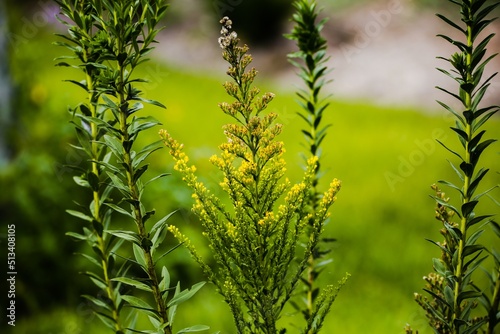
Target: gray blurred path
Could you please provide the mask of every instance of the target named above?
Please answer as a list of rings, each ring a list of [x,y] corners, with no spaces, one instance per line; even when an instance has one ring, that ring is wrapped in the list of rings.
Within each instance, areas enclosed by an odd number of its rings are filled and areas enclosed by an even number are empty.
[[[329,43],[330,67],[334,69],[330,76],[333,81],[327,89],[337,98],[361,100],[383,105],[412,106],[425,110],[440,109],[435,100],[440,99],[451,103],[449,98],[434,87],[438,85],[455,89],[454,82],[436,70],[436,66],[448,68],[448,64],[435,58],[439,56],[447,57],[456,50],[442,39],[435,37],[439,33],[451,34],[449,27],[438,19],[433,12],[416,8],[411,0],[371,1],[369,5],[361,5],[353,6],[340,12],[326,8],[322,15],[330,18],[324,31]],[[175,29],[167,28],[155,53],[156,57],[193,71],[203,71],[217,75],[225,73],[225,65],[220,56],[220,50],[217,43],[219,28],[213,18],[203,11],[193,12],[193,7],[189,7],[190,0],[186,0],[184,5],[171,4],[179,22]],[[275,81],[284,89],[295,90],[294,83],[300,84],[294,73],[294,68],[286,62],[286,54],[294,49],[294,45],[283,38],[278,38],[273,46],[261,49],[250,46],[254,62],[262,77]],[[500,78],[495,78],[485,98],[490,103],[500,104]],[[500,56],[489,64],[486,75],[500,69]],[[500,52],[500,35],[491,42],[490,53]],[[500,32],[500,23],[497,22],[492,29]],[[282,32],[288,32],[291,28],[288,22]],[[184,14],[187,19],[182,20]]]

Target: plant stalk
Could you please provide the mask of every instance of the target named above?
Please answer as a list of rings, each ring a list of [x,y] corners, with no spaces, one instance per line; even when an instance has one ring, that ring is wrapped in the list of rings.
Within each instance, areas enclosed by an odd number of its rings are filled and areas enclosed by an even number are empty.
[[[114,287],[109,275],[109,264],[106,243],[102,234],[95,231],[97,238],[97,245],[100,251],[103,255],[101,261],[103,272],[103,278],[106,285],[106,292],[108,297],[112,304],[112,310],[111,315],[114,321],[115,333],[123,333],[123,328],[120,321],[118,306],[116,303],[116,296]],[[92,171],[99,179],[100,173],[97,161],[99,160],[98,134],[98,127],[94,122],[90,122],[92,143],[91,141],[92,161],[91,163]],[[89,108],[91,112],[91,116],[95,118],[97,117],[97,103],[98,95],[94,90],[94,80],[88,69],[86,69],[86,79],[89,102]],[[103,225],[101,214],[100,194],[98,190],[93,190],[94,212],[94,218],[98,224]],[[88,60],[88,56],[85,52],[84,57],[86,63]]]
[[[453,320],[461,318],[461,307],[458,299],[460,293],[463,280],[463,270],[464,263],[463,254],[467,238],[467,217],[463,215],[460,222],[461,239],[458,246],[458,260],[455,275],[456,279],[454,293],[454,301]],[[467,48],[466,59],[467,83],[472,82],[473,77],[472,70],[472,53],[473,47],[472,26],[467,22]],[[467,136],[465,143],[465,155],[464,162],[469,165],[471,164],[471,154],[469,144],[473,134],[472,131],[472,126],[468,119],[465,129]],[[464,174],[463,197],[462,206],[470,202],[471,198],[468,194],[471,182],[471,177],[465,173]],[[465,94],[465,108],[473,113],[472,106],[472,97],[470,92],[466,91]],[[460,334],[460,327],[455,328],[456,334]],[[471,17],[472,15],[469,8],[468,16]]]
[[[135,171],[132,162],[132,158],[130,154],[130,150],[125,149],[125,143],[129,142],[128,126],[127,122],[128,114],[128,103],[125,97],[125,69],[119,63],[118,68],[120,79],[118,90],[118,105],[120,109],[120,118],[121,142],[124,149],[124,154],[123,158],[126,169],[127,185],[129,189],[136,224],[140,238],[142,243],[141,248],[144,253],[146,264],[146,271],[148,276],[151,281],[151,286],[157,309],[161,317],[164,325],[169,323],[167,312],[167,308],[162,296],[159,286],[159,282],[151,252],[151,247],[143,242],[148,241],[148,235],[143,218],[140,202],[140,192],[136,183],[133,178]],[[172,334],[172,330],[170,324],[163,329],[163,334]]]

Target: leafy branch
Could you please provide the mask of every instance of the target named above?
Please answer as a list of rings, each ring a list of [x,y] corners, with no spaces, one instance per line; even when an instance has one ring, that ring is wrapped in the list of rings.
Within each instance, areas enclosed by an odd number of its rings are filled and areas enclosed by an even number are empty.
[[[488,44],[495,35],[491,33],[483,39],[479,39],[480,33],[494,20],[487,17],[500,3],[496,1],[490,5],[486,0],[471,0],[457,1],[449,0],[460,8],[462,24],[458,24],[441,14],[437,16],[465,36],[465,41],[455,40],[445,35],[437,35],[460,49],[449,58],[440,57],[454,68],[450,71],[438,69],[453,80],[459,85],[458,94],[439,87],[437,88],[461,102],[464,111],[460,112],[443,102],[438,102],[456,118],[455,126],[451,128],[457,135],[464,152],[458,152],[440,142],[445,148],[460,160],[459,166],[450,163],[461,182],[460,186],[448,181],[439,181],[444,185],[449,187],[459,195],[460,206],[453,206],[437,186],[432,187],[436,191],[437,217],[443,225],[441,232],[445,238],[444,243],[432,242],[442,250],[442,257],[433,261],[435,272],[425,278],[428,284],[425,290],[433,299],[416,294],[416,300],[427,313],[430,325],[439,333],[468,334],[485,330],[490,334],[494,333],[494,328],[498,322],[498,303],[494,303],[498,296],[498,289],[494,286],[498,273],[498,265],[491,279],[493,298],[492,303],[484,291],[473,282],[472,277],[487,257],[484,253],[489,252],[493,254],[497,264],[499,255],[478,242],[484,231],[483,227],[487,224],[498,225],[491,221],[491,215],[476,215],[476,208],[480,201],[491,189],[478,193],[478,188],[490,169],[479,167],[479,158],[496,139],[482,139],[486,131],[480,128],[500,109],[496,106],[480,107],[480,104],[496,73],[482,81],[485,67],[495,55],[485,58]],[[478,305],[478,301],[487,309],[486,316],[473,316],[473,311]]]
[[[326,41],[321,35],[321,31],[327,20],[326,18],[317,23],[318,9],[315,1],[303,0],[298,0],[293,3],[296,10],[293,19],[295,25],[291,33],[284,36],[290,39],[296,41],[299,51],[289,54],[289,61],[300,70],[298,74],[304,82],[307,89],[303,89],[296,93],[299,98],[298,102],[304,111],[297,113],[307,123],[307,128],[302,130],[310,155],[318,157],[318,163],[314,173],[311,190],[307,200],[313,214],[317,209],[321,194],[318,189],[318,185],[321,175],[320,166],[321,150],[320,146],[326,136],[326,131],[331,125],[322,125],[323,113],[330,104],[320,99],[322,89],[327,82],[325,77],[328,72],[326,50],[327,46]],[[308,324],[312,325],[315,314],[315,303],[323,298],[319,297],[319,289],[316,285],[316,281],[326,264],[330,263],[332,259],[324,259],[331,250],[321,246],[336,241],[331,238],[322,238],[321,241],[313,251],[308,261],[308,267],[306,277],[302,278],[305,288],[304,308],[302,312]],[[312,220],[309,225],[310,234],[314,233]],[[324,306],[329,309],[333,300],[329,300]],[[301,310],[300,306],[294,303],[296,309]],[[318,306],[322,307],[321,302]]]
[[[112,314],[97,312],[105,324],[117,333],[133,332],[138,333],[151,333],[135,329],[135,318],[125,327],[117,315],[125,303],[148,317],[156,333],[172,334],[177,306],[191,297],[203,286],[204,282],[196,284],[190,289],[181,291],[179,282],[176,287],[170,287],[170,276],[166,267],[158,268],[158,261],[178,246],[173,247],[163,255],[155,254],[167,233],[167,222],[172,213],[159,220],[149,229],[146,224],[155,214],[155,210],[147,210],[142,200],[142,196],[148,184],[168,174],[160,174],[143,183],[144,176],[149,166],[145,161],[154,152],[161,148],[159,141],[137,150],[134,145],[141,133],[160,123],[150,116],[136,116],[144,107],[143,102],[165,108],[161,103],[143,98],[134,84],[146,81],[133,76],[135,69],[146,60],[159,31],[156,27],[168,8],[162,0],[127,0],[112,2],[101,0],[88,3],[77,1],[60,1],[63,12],[74,24],[66,23],[69,27],[69,36],[60,36],[76,45],[58,43],[73,51],[85,73],[87,80],[81,82],[68,80],[88,92],[90,103],[79,107],[80,112],[76,114],[83,125],[76,125],[77,133],[82,149],[90,156],[91,171],[76,180],[80,185],[88,186],[93,190],[94,198],[89,210],[91,215],[86,212],[69,211],[74,215],[92,223],[93,230],[82,235],[71,233],[75,238],[86,239],[91,243],[97,238],[94,250],[102,260],[103,278],[94,273],[88,273],[96,284],[107,291],[111,305],[94,297],[87,296],[97,307],[107,310]],[[129,277],[124,270],[119,270],[113,278],[109,276],[112,265],[123,245],[131,245],[134,257],[124,262],[124,267],[137,266],[144,272],[145,278]],[[111,229],[111,212],[121,215],[135,223],[136,231]],[[154,301],[153,305],[148,301],[131,294],[117,294],[121,286],[128,286],[127,291],[137,289],[149,293]],[[177,333],[207,330],[208,326],[192,326]],[[99,265],[91,256],[84,256]],[[62,61],[61,66],[73,66]],[[169,299],[170,291],[174,289],[174,295]]]

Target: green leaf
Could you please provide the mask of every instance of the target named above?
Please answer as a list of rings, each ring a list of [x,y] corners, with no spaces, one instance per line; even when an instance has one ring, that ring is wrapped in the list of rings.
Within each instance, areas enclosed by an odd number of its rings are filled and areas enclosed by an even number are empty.
[[[156,259],[156,263],[157,262],[164,257],[182,245],[184,243],[180,243],[170,249],[166,252]]]
[[[115,331],[116,328],[115,323],[116,325],[116,321],[111,317],[102,312],[95,312],[95,313],[99,319],[103,322],[105,326],[114,331]]]
[[[133,232],[129,231],[118,231],[120,230],[115,231],[111,230],[107,230],[106,232],[119,238],[122,239],[133,242],[135,244],[140,244],[140,241],[137,234]]]
[[[166,233],[165,229],[158,229],[154,235],[153,236],[151,240],[152,245],[151,248],[152,256],[153,254],[157,247],[158,248],[163,241],[167,233]]]
[[[133,251],[136,261],[142,266],[143,270],[147,272],[148,265],[147,267],[144,251],[138,244],[134,243],[133,246]]]
[[[138,167],[149,155],[157,150],[164,148],[160,146],[158,146],[161,141],[158,141],[154,143],[150,145],[149,145],[142,150],[134,157],[132,161],[132,165],[134,169]]]
[[[152,292],[152,291],[151,287],[137,280],[126,277],[117,277],[110,280],[123,283],[129,285],[144,291]]]
[[[170,275],[167,268],[164,266],[163,265],[161,275],[162,279],[159,284],[159,287],[160,291],[163,295],[164,299],[166,299],[167,294],[168,296],[168,291],[170,288]]]
[[[161,174],[156,176],[144,183],[144,186],[147,186],[148,184],[153,182],[157,180],[166,176],[168,176],[172,174],[170,173],[163,173]]]
[[[468,136],[466,132],[461,129],[452,127],[450,129],[456,132],[460,137],[461,138],[465,141],[468,141]]]
[[[425,289],[422,290],[428,293],[437,300],[451,308],[452,306],[448,304],[448,302],[440,296],[431,290],[423,288]],[[430,307],[429,311],[433,311],[435,309],[431,308]],[[435,315],[437,315],[436,313]]]
[[[473,130],[475,131],[481,127],[487,120],[497,112],[497,110],[494,110],[488,113],[476,122],[473,126]]]
[[[429,242],[430,242],[438,247],[445,253],[451,256],[450,250],[445,247],[439,243],[429,239],[424,239]],[[441,262],[438,262],[440,263],[436,265],[439,267],[434,266],[435,269],[440,268],[443,272],[444,273],[444,267]],[[439,259],[434,258],[433,261],[434,265],[435,263],[435,261],[440,261]]]
[[[88,236],[80,234],[73,232],[66,232],[65,235],[73,238],[77,240],[81,240],[85,241],[88,240]]]
[[[140,97],[136,96],[132,99],[135,100],[139,100],[145,103],[151,104],[162,108],[165,109],[166,109],[166,106],[165,106],[159,102],[154,100],[147,99]]]
[[[131,125],[128,130],[129,134],[132,136],[134,136],[141,132],[145,130],[153,127],[157,125],[162,125],[159,121],[154,118],[150,116],[146,117],[142,117],[134,119]]]
[[[80,87],[81,88],[82,88],[86,91],[88,91],[87,84],[86,85],[86,80],[83,80],[79,82],[74,80],[64,80],[65,82],[69,82],[74,84]]]
[[[109,97],[104,94],[102,95],[101,95],[103,99],[106,103],[105,105],[109,108],[112,109],[117,110],[119,109],[117,104],[110,99]]]
[[[479,144],[472,150],[471,155],[471,162],[472,164],[476,164],[478,161],[483,151],[490,145],[497,141],[494,139],[489,139],[491,140],[486,140]]]
[[[438,101],[436,102],[442,106],[442,107],[446,109],[456,117],[461,123],[461,124],[466,125],[466,123],[463,117],[455,111],[455,110],[444,103],[440,101]]]
[[[155,234],[157,229],[163,229],[167,224],[167,220],[173,215],[179,211],[177,210],[174,211],[165,216],[155,224],[152,228],[150,233]]]
[[[137,169],[133,176],[133,180],[134,184],[138,181],[141,176],[146,172],[149,166],[150,165],[146,164]]]
[[[494,221],[490,221],[490,223],[492,226],[492,228],[494,232],[497,236],[498,237],[500,238],[500,224],[498,224],[498,223]]]
[[[94,219],[92,222],[92,226],[94,230],[98,235],[100,237],[102,237],[103,233],[103,229],[104,229],[102,224],[98,221]]]
[[[210,327],[205,325],[196,325],[194,326],[190,326],[192,327],[185,328],[177,332],[177,334],[179,334],[191,332],[196,332],[208,330],[210,329]]]
[[[477,252],[480,251],[484,250],[484,246],[480,245],[467,245],[469,246],[465,246],[463,251],[462,256],[464,258]]]
[[[433,267],[437,273],[445,277],[446,269],[441,259],[433,258]]]
[[[476,190],[479,184],[486,174],[488,173],[489,169],[481,169],[476,175],[476,176],[472,181],[468,189],[467,193],[467,197],[471,198]]]
[[[153,316],[157,316],[157,311],[154,310],[147,302],[142,299],[129,295],[123,295],[122,298],[124,300],[130,304],[133,307],[140,310],[144,310],[147,313]]]
[[[74,176],[73,179],[76,184],[82,187],[89,188],[90,188],[90,185],[87,180],[83,178],[78,176]]]
[[[462,182],[464,182],[464,177],[462,173],[460,171],[451,161],[447,160],[450,165],[457,175]]]
[[[468,217],[473,211],[475,207],[478,203],[478,201],[469,201],[471,202],[464,203],[461,207],[462,216],[464,217]]]
[[[162,323],[161,322],[158,318],[148,315],[148,317],[150,321],[154,328],[159,329]]]
[[[87,179],[89,184],[91,188],[94,192],[98,192],[99,190],[99,179],[97,175],[94,172],[90,171],[87,174]]]
[[[467,177],[472,177],[472,175],[474,171],[474,165],[470,163],[467,163],[464,161],[460,164],[460,168],[464,173]]]
[[[83,253],[75,253],[82,256],[88,260],[90,262],[94,264],[100,268],[102,268],[102,263],[101,263],[93,257],[87,254]]]
[[[455,155],[462,160],[464,159],[456,152],[447,147],[445,144],[440,141],[436,139],[437,142],[441,145],[447,150]]]
[[[67,213],[73,216],[89,222],[92,222],[93,220],[93,218],[81,212],[73,210],[66,210]]]
[[[466,35],[466,31],[449,19],[445,17],[446,16],[440,14],[436,14],[439,18],[448,24],[461,32],[465,35]]]
[[[444,289],[444,295],[447,303],[453,311],[454,299],[454,295],[453,291],[450,286],[446,285]]]
[[[457,186],[450,182],[443,180],[439,180],[438,183],[443,184],[458,191],[462,196],[464,195],[461,188]]]
[[[109,287],[108,286],[104,281],[93,278],[95,277],[90,277],[90,279],[98,288],[102,290],[105,290]]]
[[[479,329],[484,326],[485,322],[486,324],[488,319],[485,318],[477,320],[477,323],[468,327],[464,330],[463,334],[476,334]]]
[[[436,196],[431,196],[436,202],[445,207],[453,211],[460,217],[461,217],[461,215],[459,211],[452,205],[440,198]]]
[[[90,143],[91,139],[90,135],[87,131],[82,129],[78,127],[75,127],[75,131],[77,136],[78,141],[82,148],[88,156],[92,156],[92,148]]]
[[[484,230],[477,230],[477,231],[473,233],[470,237],[467,238],[466,242],[466,246],[468,245],[472,245],[476,243],[476,242],[479,238],[484,232]]]
[[[120,192],[128,198],[129,196],[130,198],[130,193],[128,187],[126,187],[122,180],[116,175],[112,173],[107,173],[107,174],[111,180],[112,183],[109,185],[111,185],[117,189],[121,191]]]
[[[171,325],[173,325],[175,318],[178,305],[179,304],[173,304],[175,305],[168,306],[168,318],[170,322]],[[174,299],[180,292],[180,282],[178,282],[176,286],[174,294]]]
[[[122,143],[115,137],[108,135],[104,135],[104,143],[107,147],[111,148],[110,149],[117,158],[121,160],[122,157],[124,153],[124,151]]]
[[[470,142],[469,143],[469,147],[474,148],[480,141],[482,137],[486,131],[484,130],[482,130],[482,131],[472,138]]]
[[[491,215],[484,215],[482,216],[478,216],[473,218],[469,220],[467,220],[467,228],[469,228],[474,225],[481,222],[482,221],[491,217],[493,216]]]
[[[135,219],[134,215],[117,205],[110,203],[104,203],[104,204],[112,209],[117,212],[127,216],[133,219]]]
[[[81,297],[83,297],[92,302],[92,303],[100,308],[102,308],[111,311],[110,307],[106,302],[102,300],[89,295],[84,295]]]
[[[155,215],[156,211],[155,209],[148,211],[142,216],[142,220],[144,224],[153,216]]]
[[[175,295],[174,296],[169,302],[167,306],[170,307],[174,305],[178,305],[186,301],[196,294],[196,292],[202,288],[206,283],[207,282],[200,282],[196,284],[195,284],[190,288],[192,289],[187,289]]]

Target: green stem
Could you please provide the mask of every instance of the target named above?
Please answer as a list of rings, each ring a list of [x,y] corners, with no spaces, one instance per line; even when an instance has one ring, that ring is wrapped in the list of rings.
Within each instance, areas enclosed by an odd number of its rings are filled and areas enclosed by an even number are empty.
[[[453,321],[461,318],[461,306],[459,302],[459,295],[462,289],[464,264],[463,254],[467,238],[467,216],[462,216],[460,223],[461,239],[458,246],[458,258],[455,273],[456,281],[454,289],[454,300]],[[473,48],[472,31],[472,26],[467,23],[467,42],[468,50],[466,54],[467,82],[472,82],[472,52]],[[465,143],[465,154],[464,161],[467,165],[471,165],[471,154],[469,146],[472,135],[472,127],[469,120],[464,128],[468,138]],[[462,206],[470,202],[469,190],[471,181],[471,177],[464,172],[464,180]],[[466,92],[464,104],[466,109],[472,112],[472,98],[470,92]],[[455,328],[456,334],[460,334],[460,325]],[[471,16],[470,7],[467,15]]]
[[[106,242],[102,234],[96,231],[97,241],[97,245],[103,256],[101,263],[103,271],[103,278],[106,285],[106,294],[112,304],[112,308],[111,315],[114,321],[115,331],[117,333],[123,333],[123,328],[120,321],[118,306],[116,302],[116,295],[113,283],[109,276],[109,263]],[[98,139],[98,127],[94,122],[90,122],[92,142],[91,145],[92,161],[91,165],[93,173],[99,178],[100,174],[99,168],[97,162],[99,158],[99,148],[97,143]],[[94,91],[94,80],[91,74],[86,69],[86,80],[89,99],[89,107],[92,117],[97,117],[97,108],[96,104],[97,100],[97,95]],[[94,212],[94,218],[101,226],[102,224],[100,201],[100,192],[93,190]],[[87,54],[84,55],[84,60],[87,61]]]
[[[135,171],[133,165],[130,150],[125,149],[125,143],[128,143],[130,139],[128,131],[128,126],[127,122],[128,114],[128,103],[125,97],[125,69],[119,63],[118,68],[120,79],[118,87],[118,105],[120,109],[120,119],[121,141],[124,151],[123,161],[126,168],[127,185],[129,189],[135,220],[139,235],[142,241],[147,240],[148,236],[143,218],[140,201],[140,192],[134,178]],[[145,256],[146,268],[146,272],[151,282],[151,286],[157,309],[161,317],[164,325],[169,323],[167,312],[167,307],[163,299],[159,284],[159,280],[156,271],[154,261],[152,257],[150,246],[143,244],[141,247]],[[170,324],[163,329],[163,334],[172,334],[172,330]]]
[[[317,134],[317,129],[319,125],[317,112],[317,94],[319,94],[320,89],[318,89],[315,95],[316,80],[313,80],[309,86],[309,101],[313,106],[314,112],[309,111],[312,118],[310,130],[311,137],[309,145],[310,147],[310,154],[313,156],[317,156],[318,147],[315,146],[318,141]],[[306,311],[309,319],[312,315],[314,310],[314,304],[315,298],[313,293],[315,288],[314,286],[315,280],[315,264],[319,257],[316,256],[314,249],[313,249],[308,260],[307,277],[308,284],[307,286],[306,307]],[[309,203],[313,211],[313,215],[315,215],[318,205],[317,201],[319,194],[317,187],[319,176],[318,178],[319,170],[319,162],[314,172],[315,172],[312,184],[312,192],[310,195]],[[314,78],[313,72],[315,70],[308,65],[310,64],[315,64],[313,55],[307,54],[305,61],[308,70],[306,73],[309,79]],[[309,229],[313,229],[312,223],[311,221]],[[314,232],[310,231],[310,235]]]

